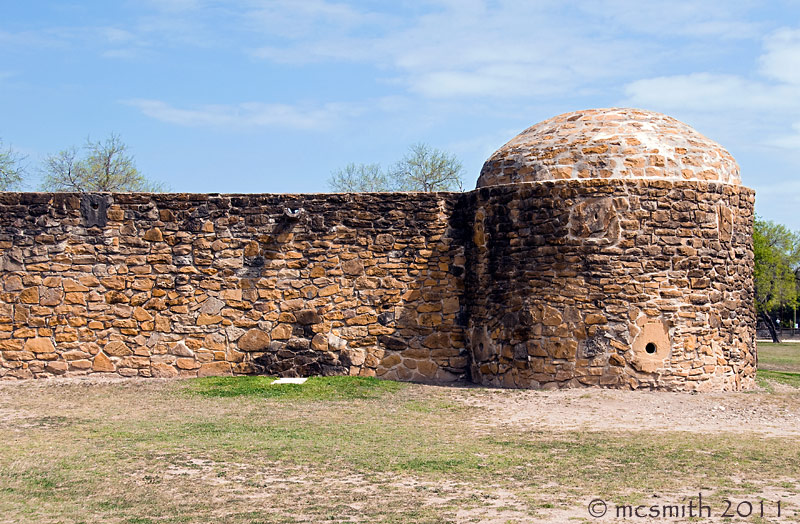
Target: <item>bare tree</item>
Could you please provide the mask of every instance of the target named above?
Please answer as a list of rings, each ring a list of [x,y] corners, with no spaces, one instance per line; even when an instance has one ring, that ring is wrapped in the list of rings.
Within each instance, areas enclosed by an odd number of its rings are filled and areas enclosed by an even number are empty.
[[[386,175],[381,169],[380,164],[360,164],[350,163],[342,169],[335,171],[328,180],[328,184],[331,190],[335,192],[384,192],[392,190]]]
[[[94,142],[88,139],[84,147],[85,156],[80,156],[77,148],[71,148],[60,152],[45,159],[42,169],[44,180],[42,186],[43,190],[84,192],[97,191],[120,192],[159,192],[164,190],[163,184],[152,182],[140,173],[136,167],[135,162],[127,147],[118,135],[113,133],[104,141]]]
[[[3,147],[2,139],[0,142],[0,191],[10,191],[22,188],[23,179],[25,171],[23,164],[25,157],[14,150],[9,146]]]
[[[328,180],[329,187],[336,192],[375,192],[398,191],[416,191],[425,192],[463,190],[461,175],[462,164],[454,155],[432,148],[426,144],[420,143],[411,146],[407,154],[388,171],[382,171],[380,164],[348,164],[345,168],[335,171]]]
[[[461,178],[462,166],[461,162],[453,155],[431,147],[423,143],[411,145],[409,151],[404,158],[395,165],[391,172],[390,177],[397,185],[399,190],[408,191],[419,191],[426,192],[463,190],[463,183]]]

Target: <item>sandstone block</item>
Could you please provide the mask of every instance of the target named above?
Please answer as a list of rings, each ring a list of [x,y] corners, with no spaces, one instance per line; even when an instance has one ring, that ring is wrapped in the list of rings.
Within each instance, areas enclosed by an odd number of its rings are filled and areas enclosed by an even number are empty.
[[[380,362],[379,365],[384,368],[391,368],[400,363],[402,359],[399,355],[395,354],[385,356]]]
[[[68,293],[79,292],[88,292],[90,288],[70,278],[66,278],[62,280],[62,284],[64,291]]]
[[[298,323],[306,325],[314,324],[320,322],[320,318],[318,314],[315,310],[309,309],[305,309],[294,312],[294,315]]]
[[[30,339],[25,343],[24,350],[34,353],[53,353],[55,349],[52,342],[49,338],[34,338]]]
[[[106,287],[107,289],[120,291],[125,289],[126,285],[125,279],[120,276],[113,276],[111,277],[102,278],[101,281],[102,285]]]
[[[322,333],[318,333],[312,338],[311,345],[312,348],[318,351],[327,351],[329,346],[328,345],[328,340],[326,336]]]
[[[159,228],[152,228],[145,232],[142,239],[152,242],[159,242],[163,241],[163,234]]]
[[[225,337],[221,334],[217,333],[213,333],[206,336],[203,340],[203,347],[213,350],[226,350],[226,342]]]
[[[153,320],[153,316],[142,307],[136,307],[133,311],[133,318],[140,322],[145,322]]]
[[[4,286],[4,290],[8,292],[14,292],[23,290],[23,286],[22,281],[20,277],[16,275],[10,275],[5,279]]]
[[[176,362],[177,367],[183,370],[194,370],[199,368],[200,364],[193,358],[178,358]]]
[[[364,271],[364,267],[362,263],[359,259],[344,260],[341,265],[343,271],[346,275],[353,276],[361,275]]]
[[[198,317],[197,322],[196,322],[198,326],[201,326],[217,324],[223,321],[223,317],[216,315],[210,315],[205,313],[201,313]]]
[[[62,356],[65,360],[70,361],[85,359],[91,355],[83,351],[77,350],[71,350],[62,353]]]
[[[200,308],[200,312],[205,314],[212,315],[218,315],[222,309],[225,305],[225,302],[214,297],[208,297]]]
[[[86,304],[86,293],[70,293],[65,293],[64,299],[65,303],[70,304]]]
[[[323,297],[327,297],[335,295],[340,292],[341,287],[337,284],[331,284],[319,290],[318,296]]]
[[[92,365],[92,369],[97,372],[114,372],[116,368],[113,363],[104,353],[99,353],[94,357]]]
[[[118,363],[120,368],[129,368],[140,369],[149,368],[150,364],[150,361],[149,357],[133,356],[128,356],[120,359]]]
[[[271,331],[271,339],[276,340],[287,340],[291,337],[292,331],[292,326],[285,324],[280,324]]]
[[[104,347],[103,351],[109,356],[122,357],[128,356],[133,354],[133,351],[129,349],[127,345],[120,341],[111,341]]]
[[[348,350],[345,350],[342,355],[343,364],[353,366],[359,366],[363,365],[366,357],[366,352],[362,349],[352,349]]]
[[[225,289],[220,291],[220,298],[225,301],[230,301],[237,302],[242,300],[242,289]]]
[[[625,365],[625,359],[621,356],[619,354],[613,353],[609,355],[609,364],[613,366],[624,367]]]
[[[68,364],[63,361],[54,361],[49,363],[45,366],[45,370],[53,374],[57,375],[61,375],[66,373],[68,369]]]
[[[55,287],[60,287],[61,285],[61,278],[59,277],[55,277],[52,276],[44,278],[42,284],[46,287],[52,288]]]
[[[600,314],[591,313],[586,315],[584,319],[585,324],[589,325],[598,324],[603,324],[607,322],[607,318],[604,315]]]
[[[90,360],[82,359],[84,360],[73,360],[68,362],[69,370],[84,371],[92,369],[93,365]]]
[[[422,343],[425,347],[430,348],[443,348],[450,347],[450,339],[447,333],[438,332],[430,335],[425,338]]]
[[[417,323],[421,326],[426,326],[431,327],[440,325],[442,322],[442,315],[438,313],[426,313],[420,314],[417,318]]]
[[[26,361],[35,359],[36,357],[33,352],[27,351],[3,351],[3,358],[9,361]]]
[[[19,298],[20,302],[24,304],[39,304],[39,291],[38,287],[30,287],[25,289],[20,293]]]
[[[173,378],[178,376],[178,370],[172,366],[166,363],[162,362],[152,362],[150,368],[151,376],[155,378]]]
[[[556,309],[550,306],[545,306],[544,308],[542,320],[545,326],[556,326],[560,325],[563,321],[561,313]]]
[[[429,360],[422,360],[418,361],[417,368],[419,372],[427,378],[433,378],[436,374],[439,368],[435,363]]]
[[[268,347],[271,341],[269,334],[259,329],[250,329],[239,339],[237,344],[240,350],[249,352],[256,351],[263,351]]]
[[[198,370],[198,377],[213,376],[219,376],[230,375],[232,371],[231,364],[228,362],[209,362],[211,363],[202,364]]]

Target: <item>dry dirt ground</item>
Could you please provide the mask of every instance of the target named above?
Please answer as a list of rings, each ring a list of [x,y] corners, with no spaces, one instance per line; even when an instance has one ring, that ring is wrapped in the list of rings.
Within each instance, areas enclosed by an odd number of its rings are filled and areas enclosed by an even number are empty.
[[[336,509],[324,520],[332,522],[436,522],[436,514],[448,516],[440,522],[500,524],[615,522],[684,522],[697,520],[685,518],[615,518],[612,506],[606,515],[593,519],[587,512],[593,484],[582,477],[572,483],[557,466],[558,476],[540,486],[541,494],[523,490],[501,475],[481,483],[444,472],[424,473],[353,469],[338,471],[333,467],[276,462],[257,464],[244,460],[226,461],[195,446],[193,455],[160,459],[160,465],[130,469],[127,492],[144,494],[156,488],[174,491],[174,498],[205,494],[216,501],[231,500],[231,504],[282,505],[276,519],[254,520],[231,518],[223,506],[208,513],[220,522],[318,522],[326,504],[335,499]],[[800,446],[800,390],[774,383],[771,391],[697,394],[589,389],[538,391],[411,385],[390,397],[357,405],[357,410],[375,410],[374,420],[384,420],[388,404],[403,406],[400,416],[419,417],[420,426],[437,424],[437,416],[460,428],[461,439],[443,430],[442,439],[453,439],[454,446],[481,439],[520,439],[519,434],[544,435],[543,442],[555,435],[617,435],[621,439],[649,434],[653,441],[676,438],[675,433],[746,440],[764,438]],[[155,406],[173,405],[174,415],[164,410],[165,418],[195,411],[197,400],[173,395],[176,382],[153,379],[117,379],[89,377],[0,383],[0,431],[0,439],[25,441],[40,431],[54,431],[40,420],[62,412],[63,416],[52,424],[67,424],[64,419],[102,417],[105,404],[114,417],[121,417],[119,409],[140,398],[151,398]],[[718,492],[714,517],[699,522],[800,522],[800,466],[783,469],[783,476],[769,477],[769,473],[732,479],[734,485],[741,484],[748,500],[782,501],[784,512],[782,518],[722,519]],[[654,491],[646,504],[678,504],[697,489],[696,477],[690,487]],[[274,417],[307,418],[312,426],[325,411],[311,402],[285,411],[277,407]],[[431,508],[420,520],[380,513],[378,518],[368,517],[378,504],[398,505],[398,515],[409,515],[412,507]],[[209,400],[199,421],[230,416],[231,404]],[[327,414],[333,427],[348,424],[357,411],[343,404],[338,412]],[[112,519],[108,522],[155,524],[163,519],[153,517],[139,520]],[[80,522],[67,514],[40,522]],[[259,417],[258,398],[241,408],[253,409],[254,417]],[[150,408],[137,406],[133,414],[144,419]],[[107,522],[98,511],[84,522]],[[0,523],[22,521],[0,513]],[[711,494],[718,486],[703,486]],[[436,437],[435,428],[423,435]],[[203,522],[190,517],[180,522]],[[567,486],[578,486],[584,491],[576,492]],[[398,432],[398,441],[410,437]],[[142,464],[150,459],[142,452]],[[312,438],[327,438],[321,432]],[[541,441],[531,437],[532,446]],[[716,453],[699,449],[698,453]]]
[[[486,415],[475,420],[476,425],[515,431],[615,431],[652,432],[656,439],[659,432],[683,432],[703,434],[732,434],[800,438],[800,401],[796,388],[772,383],[775,395],[766,395],[761,388],[750,392],[697,394],[642,391],[572,389],[555,391],[481,390],[480,394],[466,396],[461,392],[452,392],[455,400],[481,409]],[[554,510],[531,521],[521,512],[511,510],[515,507],[513,493],[499,491],[497,507],[461,512],[462,522],[470,522],[477,516],[481,523],[502,524],[510,522],[533,522],[551,524],[570,522],[681,522],[697,520],[685,518],[614,518],[612,506],[604,517],[589,518],[587,506],[573,506]],[[800,508],[800,492],[766,485],[758,494],[747,498],[752,501],[762,498],[768,501],[781,500],[784,508]],[[649,504],[679,503],[688,493],[654,494]],[[782,513],[783,518],[746,520],[735,517],[733,521],[778,522],[796,521],[798,513],[790,511]],[[726,508],[715,505],[713,518],[696,519],[703,522],[732,522],[718,515]],[[790,482],[800,479],[800,464],[797,465],[797,475]]]
[[[481,390],[483,394],[471,396],[455,394],[454,398],[469,405],[482,408],[488,415],[482,423],[510,428],[527,428],[540,430],[635,431],[682,431],[704,433],[720,432],[751,433],[773,436],[800,436],[800,405],[780,395],[774,396],[760,395],[755,392],[733,393],[704,393],[700,394],[641,391],[572,389],[553,391],[531,391]],[[775,391],[790,393],[798,390],[776,383]]]

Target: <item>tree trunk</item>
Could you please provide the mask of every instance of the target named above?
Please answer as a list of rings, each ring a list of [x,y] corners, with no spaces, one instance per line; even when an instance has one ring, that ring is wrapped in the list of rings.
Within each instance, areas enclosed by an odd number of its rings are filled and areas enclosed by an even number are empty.
[[[774,343],[780,343],[780,339],[774,322],[767,312],[762,312],[761,315],[762,319],[764,320],[771,335],[772,339]]]

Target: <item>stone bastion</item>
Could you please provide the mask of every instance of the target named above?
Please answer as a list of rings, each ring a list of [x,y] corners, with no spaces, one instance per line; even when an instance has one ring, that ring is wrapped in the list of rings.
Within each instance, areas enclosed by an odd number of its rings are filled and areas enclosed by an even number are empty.
[[[737,163],[724,149],[674,118],[635,109],[599,109],[561,115],[531,127],[502,147],[484,164],[476,190],[464,193],[268,194],[0,193],[0,377],[6,379],[101,373],[148,377],[176,377],[261,373],[288,376],[346,374],[438,383],[469,379],[480,384],[522,388],[591,386],[696,391],[752,388],[756,368],[752,238],[754,192],[741,185]]]

